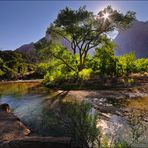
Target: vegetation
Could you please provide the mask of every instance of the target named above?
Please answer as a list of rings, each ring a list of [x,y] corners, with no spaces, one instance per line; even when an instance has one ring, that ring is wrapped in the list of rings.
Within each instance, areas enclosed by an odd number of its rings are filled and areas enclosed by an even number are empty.
[[[29,63],[24,59],[23,55],[17,52],[13,51],[0,51],[0,79],[9,80],[15,79],[22,78],[26,73],[34,70],[35,66],[33,63]]]
[[[53,136],[68,136],[72,138],[72,146],[78,148],[130,148],[135,147],[135,145],[141,142],[144,131],[145,132],[146,128],[143,122],[144,115],[145,113],[143,112],[138,115],[133,112],[132,113],[127,119],[127,123],[129,123],[129,128],[128,126],[129,133],[129,137],[125,137],[127,136],[127,131],[121,130],[119,125],[115,124],[111,135],[103,135],[100,127],[96,126],[99,121],[100,117],[97,112],[98,111],[94,110],[90,104],[86,102],[82,101],[83,102],[73,101],[74,102],[67,101],[63,101],[59,100],[58,105],[58,107],[56,104],[56,108],[53,107],[48,110],[45,111],[44,114],[46,121],[43,127],[43,123],[42,122],[40,126],[40,130],[42,130],[46,133],[46,137],[49,134],[53,133],[52,137]],[[44,127],[47,126],[46,128]],[[43,129],[45,128],[46,130]],[[48,128],[48,133],[47,131]]]
[[[75,147],[86,148],[94,147],[99,145],[100,144],[100,140],[99,138],[101,135],[99,128],[97,128],[97,115],[96,113],[92,114],[93,113],[92,110],[91,105],[85,102],[80,103],[76,102],[67,102],[62,104],[61,109],[58,115],[58,121],[61,123],[58,125],[62,125],[65,131],[66,135],[69,135],[73,139]],[[68,109],[68,113],[67,111]]]
[[[93,71],[91,63],[93,63],[93,57],[88,53],[98,48],[103,50],[103,47],[106,48],[106,42],[108,42],[107,34],[116,29],[124,29],[128,27],[132,22],[135,18],[135,13],[130,11],[124,15],[117,11],[112,9],[110,5],[108,7],[98,13],[97,18],[93,13],[88,11],[85,7],[81,7],[77,10],[72,10],[67,7],[59,12],[56,20],[50,26],[47,30],[47,33],[51,35],[51,40],[48,44],[45,40],[36,45],[37,48],[42,49],[43,53],[48,53],[53,60],[51,61],[56,61],[57,65],[62,68],[64,72],[58,73],[56,78],[52,77],[48,77],[49,73],[52,75],[50,71],[45,78],[45,82],[49,78],[49,81],[53,80],[57,80],[59,76],[59,78],[64,77],[65,79],[69,79],[74,78],[74,80],[84,79],[88,79],[94,71]],[[102,69],[102,75],[107,72]],[[105,16],[107,13],[109,16],[107,19]],[[66,45],[61,44],[61,42],[65,42]],[[105,64],[102,62],[102,66]],[[53,75],[55,75],[55,69]],[[98,57],[95,55],[96,59]],[[103,55],[104,57],[108,55]],[[63,75],[65,74],[65,76],[60,76]],[[105,62],[107,61],[100,61]]]
[[[79,84],[83,81],[95,78],[96,79],[108,78],[125,77],[132,73],[141,73],[148,72],[148,58],[136,59],[134,53],[128,53],[122,56],[115,56],[114,52],[115,44],[109,39],[108,34],[115,30],[126,29],[132,25],[132,23],[135,19],[135,12],[128,11],[125,15],[115,10],[113,10],[111,6],[109,6],[101,11],[96,15],[86,9],[86,7],[81,7],[77,10],[73,10],[67,7],[60,11],[55,21],[51,24],[47,30],[47,34],[51,35],[51,40],[47,41],[45,37],[35,44],[35,50],[33,50],[33,56],[29,55],[27,56],[24,54],[14,51],[0,51],[0,78],[1,80],[5,79],[9,80],[14,79],[24,79],[24,77],[29,78],[28,75],[33,73],[32,78],[44,78],[44,83],[47,85],[57,86],[63,82],[74,83],[79,83]]]
[[[45,75],[44,80],[45,84],[49,85],[53,85],[61,83],[65,81],[70,82],[80,82],[91,78],[118,77],[127,76],[131,73],[140,72],[147,72],[147,59],[140,60],[136,60],[134,53],[128,53],[122,56],[118,57],[114,55],[114,48],[117,46],[108,38],[107,34],[115,30],[121,29],[125,29],[129,27],[135,19],[135,13],[129,11],[124,15],[108,6],[108,7],[98,13],[97,17],[91,12],[87,11],[85,7],[81,7],[77,10],[72,10],[67,7],[59,12],[57,18],[50,26],[47,30],[47,34],[51,35],[51,42],[44,40],[36,44],[36,49],[45,57],[49,58],[50,60],[46,66],[41,68]],[[144,68],[139,69],[138,64]],[[104,16],[108,13],[108,17]],[[144,63],[140,65],[141,62]]]

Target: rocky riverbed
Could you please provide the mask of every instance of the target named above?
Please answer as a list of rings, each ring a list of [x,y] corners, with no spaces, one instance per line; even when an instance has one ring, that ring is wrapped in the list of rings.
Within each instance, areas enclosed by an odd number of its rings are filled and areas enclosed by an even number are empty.
[[[143,148],[147,148],[148,144],[147,140],[148,138],[148,107],[147,109],[148,101],[148,83],[144,83],[146,84],[134,87],[116,89],[102,90],[95,90],[91,91],[83,90],[78,90],[68,91],[67,94],[74,98],[77,98],[78,100],[82,100],[85,98],[86,101],[92,104],[92,107],[99,113],[98,126],[102,129],[102,133],[108,137],[109,141],[113,141],[116,139],[120,139],[124,140],[129,143],[134,147],[137,148],[141,147]],[[131,137],[135,134],[134,131],[138,133],[139,135],[138,139],[139,140],[135,141]],[[132,129],[130,123],[130,121],[133,125]]]
[[[49,131],[48,127],[46,118],[45,117],[45,112],[50,113],[48,110],[53,107],[55,107],[58,102],[67,100],[70,101],[77,100],[75,101],[85,100],[91,103],[93,108],[98,112],[100,118],[97,125],[102,127],[104,134],[112,135],[112,129],[117,129],[117,127],[126,127],[126,119],[132,114],[131,110],[134,108],[139,109],[145,109],[147,113],[148,98],[148,84],[145,80],[142,85],[137,85],[133,87],[108,89],[104,90],[71,90],[63,91],[65,90],[52,91],[45,87],[39,83],[27,83],[23,82],[19,83],[4,83],[0,85],[0,103],[8,103],[12,107],[13,111],[11,113],[8,105],[1,106],[0,117],[0,147],[11,148],[17,147],[21,148],[28,148],[28,145],[31,145],[31,148],[37,148],[36,142],[40,147],[44,147],[41,145],[47,145],[48,148],[51,143],[53,144],[58,143],[61,147],[65,144],[68,148],[70,145],[70,138],[64,137],[55,138],[53,137],[47,137],[45,138],[37,136],[34,137],[33,135],[38,135],[43,134],[42,136],[52,135]],[[145,124],[148,121],[146,116],[144,116]],[[50,118],[51,118],[51,114],[47,114]],[[145,135],[148,136],[148,133]],[[43,135],[46,133],[47,135]]]

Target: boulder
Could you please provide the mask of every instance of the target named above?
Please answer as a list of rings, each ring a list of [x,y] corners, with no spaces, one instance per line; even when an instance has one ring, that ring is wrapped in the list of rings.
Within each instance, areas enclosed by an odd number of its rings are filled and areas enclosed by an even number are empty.
[[[11,112],[10,106],[6,103],[2,104],[0,104],[0,111]]]
[[[8,104],[1,104],[0,107],[0,141],[12,140],[18,138],[24,137],[28,135],[29,135],[30,131],[20,120],[19,118],[14,115],[14,114],[10,112],[10,108]]]

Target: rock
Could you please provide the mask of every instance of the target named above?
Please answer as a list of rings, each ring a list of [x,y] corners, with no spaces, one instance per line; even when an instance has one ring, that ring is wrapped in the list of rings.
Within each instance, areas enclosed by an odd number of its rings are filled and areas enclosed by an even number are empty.
[[[27,138],[23,138],[10,141],[1,143],[0,146],[0,148],[71,148],[71,138],[67,137],[29,137]]]
[[[148,117],[145,117],[143,120],[146,122],[148,122]]]
[[[0,106],[0,111],[11,112],[10,106],[6,103],[2,104]]]
[[[30,131],[20,120],[19,118],[14,115],[14,114],[10,112],[10,108],[8,104],[1,104],[0,107],[0,141],[12,140],[18,138],[24,137],[28,135],[29,135]]]
[[[19,118],[15,116],[11,111],[10,113],[10,108],[8,104],[1,104],[0,107],[0,148],[70,148],[71,146],[71,138],[67,137],[29,137],[30,131],[20,120]]]

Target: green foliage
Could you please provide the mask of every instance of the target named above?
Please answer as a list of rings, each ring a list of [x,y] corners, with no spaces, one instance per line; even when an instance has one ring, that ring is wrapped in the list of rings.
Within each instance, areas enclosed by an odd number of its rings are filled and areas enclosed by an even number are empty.
[[[42,63],[38,64],[38,65],[36,69],[36,73],[37,73],[42,76],[46,75],[46,74],[48,71],[49,64],[47,63]]]
[[[59,13],[56,20],[50,26],[47,30],[47,33],[51,35],[51,38],[53,46],[48,47],[50,46],[47,45],[47,49],[49,49],[52,56],[60,60],[71,70],[75,71],[77,74],[84,69],[87,68],[88,54],[89,51],[100,46],[106,37],[106,34],[109,33],[115,29],[120,28],[127,28],[132,22],[135,18],[135,13],[133,12],[127,12],[127,14],[123,15],[123,14],[117,11],[112,9],[110,5],[108,7],[98,13],[98,15],[97,20],[93,13],[88,11],[85,7],[81,7],[77,10],[73,10],[67,7],[59,12]],[[61,44],[61,40],[65,40],[71,47],[68,49],[67,45],[62,45],[57,47],[57,44]],[[110,15],[110,19],[104,20],[103,14],[105,13],[109,13]]]
[[[44,83],[47,85],[53,84],[61,80],[62,79],[66,79],[64,80],[68,79],[68,69],[67,71],[66,67],[62,62],[55,58],[52,58],[48,64],[46,68],[47,69],[46,73],[44,77]]]
[[[74,143],[76,147],[82,147],[84,148],[95,147],[97,141],[99,137],[100,133],[99,129],[96,127],[97,121],[97,115],[95,114],[91,114],[91,109],[92,109],[90,104],[83,102],[80,103],[76,102],[65,102],[61,107],[58,117],[59,119],[60,125],[62,125],[65,130],[66,134],[73,138]]]
[[[108,148],[109,146],[109,140],[105,135],[103,138],[102,136],[101,144],[101,148]]]
[[[127,142],[123,140],[117,139],[118,140],[114,140],[116,141],[114,142],[112,147],[115,148],[132,148]]]
[[[97,72],[102,76],[112,76],[116,75],[116,59],[114,55],[114,50],[115,44],[108,39],[106,37],[103,44],[102,42],[102,47],[96,49],[95,52],[93,59],[93,70]]]
[[[91,79],[90,78],[92,72],[93,72],[91,68],[87,69],[83,69],[83,70],[79,72],[79,78],[83,80]]]
[[[134,63],[136,59],[135,60],[135,55],[132,51],[131,53],[128,53],[122,56],[118,56],[117,59],[117,65],[116,68],[118,77],[119,76],[127,76],[134,71],[135,67],[135,64]]]
[[[22,54],[15,51],[0,51],[0,69],[1,73],[0,75],[0,79],[5,79],[9,80],[13,79],[17,79],[18,75],[23,75],[21,76],[25,75],[25,73],[32,71],[34,71],[36,66],[34,65],[36,64],[26,63],[26,59],[24,59]]]
[[[85,6],[80,8],[77,10],[73,10],[67,7],[59,12],[57,17],[55,21],[48,27],[46,34],[50,34],[51,39],[50,42],[44,39],[40,40],[35,46],[35,47],[42,56],[45,61],[49,58],[51,63],[45,68],[45,66],[41,67],[41,66],[38,67],[38,71],[45,73],[44,79],[46,83],[55,82],[62,79],[65,80],[73,79],[77,80],[82,79],[89,79],[91,73],[95,71],[97,74],[97,70],[102,76],[116,76],[116,59],[114,56],[114,52],[113,50],[114,46],[108,38],[107,40],[107,34],[116,29],[125,29],[130,26],[135,18],[135,13],[130,11],[125,14],[120,13],[116,10],[114,10],[109,6],[103,10],[98,13],[97,17],[91,12],[87,10]],[[96,49],[96,53],[93,57],[88,54],[90,51]],[[105,19],[104,16],[105,13],[109,13],[109,19]],[[48,69],[48,73],[44,72],[43,68],[47,69]],[[55,64],[53,67],[53,63]]]
[[[140,72],[141,73],[148,72],[148,58],[140,58],[142,59],[137,59],[134,63],[135,66],[134,71],[135,72]]]
[[[0,76],[3,76],[4,72],[0,69]]]
[[[44,78],[44,83],[49,84],[47,83],[51,84],[49,83],[55,83],[56,81],[56,80],[60,79],[60,78],[62,75],[61,71],[57,70],[55,71],[54,71],[51,73],[47,73]]]

